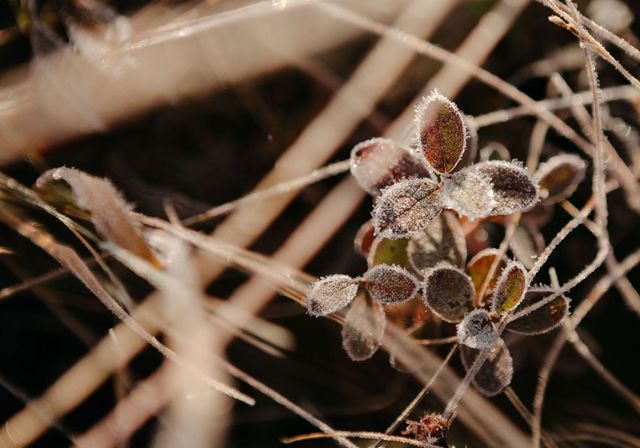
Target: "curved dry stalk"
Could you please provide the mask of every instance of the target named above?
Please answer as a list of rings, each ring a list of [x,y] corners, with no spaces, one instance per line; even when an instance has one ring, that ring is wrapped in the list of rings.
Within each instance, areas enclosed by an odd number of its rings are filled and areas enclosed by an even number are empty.
[[[568,332],[562,332],[556,336],[547,354],[538,374],[538,381],[534,395],[533,408],[532,433],[536,435],[541,432],[541,423],[544,400],[547,385],[552,371],[563,347],[567,341]],[[582,320],[591,309],[608,290],[618,278],[620,278],[640,263],[640,249],[629,256],[621,263],[619,271],[614,275],[611,273],[601,278],[591,290],[590,294],[581,302],[574,312],[566,326],[575,330]]]
[[[601,37],[612,43],[622,50],[629,56],[640,62],[640,50],[636,48],[623,38],[605,28],[596,22],[585,16],[582,16],[582,20],[586,26],[602,36]]]
[[[435,445],[404,437],[392,436],[381,433],[361,431],[338,431],[332,434],[318,433],[312,433],[288,437],[281,439],[284,444],[289,444],[302,441],[327,438],[334,436],[339,436],[352,438],[380,440],[379,441],[401,443],[407,445],[428,448],[439,448]]]
[[[61,423],[56,420],[54,416],[52,416],[50,408],[44,403],[33,400],[22,390],[2,375],[0,373],[0,385],[21,402],[27,406],[33,414],[35,418],[49,426],[54,428],[67,439],[71,441],[74,439],[73,431],[67,428]]]
[[[26,81],[6,87],[0,92],[0,164],[5,164],[29,153],[56,143],[100,130],[127,117],[159,105],[219,89],[289,65],[291,60],[296,60],[325,51],[357,36],[359,32],[348,27],[340,27],[317,16],[306,0],[289,2],[303,5],[282,10],[265,1],[237,12],[229,12],[221,17],[213,13],[194,21],[182,21],[145,39],[143,31],[155,18],[180,13],[178,8],[174,12],[154,3],[143,12],[129,19],[133,30],[133,37],[95,60],[84,59],[69,45],[23,68],[13,76]],[[348,4],[366,14],[386,21],[394,17],[406,1],[374,4],[348,0]],[[185,83],[185,74],[195,71],[199,74]],[[240,44],[249,51],[237,52]],[[313,39],[303,38],[313,34]]]
[[[632,75],[610,54],[608,50],[587,31],[582,24],[584,17],[577,9],[574,4],[569,2],[562,9],[555,0],[539,0],[543,4],[553,10],[559,16],[552,16],[548,19],[553,23],[566,29],[575,35],[578,39],[610,64],[634,86],[640,90],[640,81]]]
[[[443,368],[447,365],[454,354],[457,351],[458,345],[454,344],[447,355],[443,360],[439,368],[434,373],[430,380],[420,391],[416,396],[405,408],[391,424],[385,430],[384,435],[392,434],[396,429],[415,409],[429,392],[434,383],[440,374]],[[387,440],[381,439],[372,446],[372,448],[377,448],[382,446],[383,441],[391,441]]]
[[[457,340],[457,336],[452,336],[450,337],[439,338],[423,339],[415,339],[415,343],[422,346],[443,345],[451,343],[455,343]],[[406,332],[409,334],[412,332]]]
[[[95,448],[116,446],[128,440],[144,422],[156,415],[163,409],[176,391],[176,382],[170,380],[170,370],[166,362],[149,376],[143,380],[127,395],[118,401],[115,406],[105,417],[82,434],[72,439],[75,445],[81,447],[90,447]]]
[[[511,386],[507,386],[504,391],[504,394],[514,407],[526,423],[531,426],[533,417],[531,413],[526,406],[512,388]],[[558,448],[557,444],[547,432],[543,430],[541,434],[542,441],[547,447],[552,448]]]
[[[609,371],[593,354],[587,345],[582,340],[577,332],[569,325],[565,325],[564,329],[568,334],[567,338],[577,352],[608,385],[637,412],[640,413],[640,398],[628,388]]]
[[[188,218],[183,221],[183,224],[188,226],[200,223],[231,212],[240,206],[282,194],[289,193],[333,176],[344,173],[349,171],[350,163],[349,159],[328,165],[315,170],[310,173],[294,179],[287,180],[265,189],[252,192],[238,199],[215,207],[205,212]]]
[[[568,139],[584,152],[589,155],[594,156],[594,147],[563,121],[518,89],[495,75],[468,61],[446,50],[425,41],[349,10],[336,4],[319,4],[314,6],[339,20],[347,22],[381,36],[389,36],[415,49],[418,53],[440,61],[453,64],[494,89],[522,105],[548,124],[561,135]],[[627,183],[623,177],[618,179],[635,193],[627,195],[627,199],[634,210],[640,210],[640,186]],[[618,177],[618,167],[612,172]]]
[[[216,380],[189,363],[172,350],[167,347],[151,334],[137,321],[126,312],[122,307],[104,288],[100,282],[72,248],[63,244],[58,243],[53,237],[34,223],[22,219],[14,212],[9,215],[4,208],[0,208],[0,220],[12,227],[19,233],[40,247],[62,265],[68,268],[78,280],[98,298],[105,306],[112,313],[141,337],[168,359],[183,367],[205,383],[219,391],[239,400],[251,405],[255,402],[252,398],[234,388]]]
[[[549,128],[549,124],[541,120],[537,120],[532,130],[529,142],[529,149],[527,155],[526,165],[529,172],[531,173],[535,173],[539,162],[540,156],[542,152]]]
[[[498,110],[473,117],[475,125],[480,128],[503,123],[510,121],[516,118],[535,115],[530,108],[521,106]],[[584,105],[591,104],[593,99],[591,90],[572,94],[571,96],[546,99],[537,101],[538,106],[553,111],[570,108],[576,104]],[[634,87],[625,85],[625,86],[608,87],[601,90],[600,102],[605,103],[617,101],[630,101],[640,99],[640,92]]]

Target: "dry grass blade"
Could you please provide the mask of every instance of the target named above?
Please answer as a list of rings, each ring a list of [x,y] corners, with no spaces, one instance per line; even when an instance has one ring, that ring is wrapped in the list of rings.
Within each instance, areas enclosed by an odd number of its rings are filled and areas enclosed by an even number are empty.
[[[63,244],[58,243],[52,236],[32,222],[19,218],[16,212],[8,213],[4,209],[0,211],[0,219],[12,227],[19,233],[28,238],[48,253],[62,265],[69,269],[73,274],[79,280],[117,317],[166,357],[185,368],[207,384],[219,391],[248,404],[254,404],[254,399],[212,378],[186,363],[181,357],[161,343],[141,326],[136,320],[132,318],[104,288],[100,282],[72,248]]]
[[[36,183],[36,189],[46,195],[53,182],[60,181],[67,183],[71,188],[77,205],[83,209],[89,212],[92,221],[100,234],[107,240],[119,246],[126,248],[138,256],[157,263],[151,250],[144,239],[140,230],[133,219],[131,213],[131,209],[118,192],[108,180],[95,177],[72,168],[62,167],[50,170],[41,175]]]

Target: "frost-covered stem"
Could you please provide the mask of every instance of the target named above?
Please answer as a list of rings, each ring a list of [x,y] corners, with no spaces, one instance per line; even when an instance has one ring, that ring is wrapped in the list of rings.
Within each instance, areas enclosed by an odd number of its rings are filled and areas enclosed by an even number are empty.
[[[491,350],[491,348],[487,348],[480,352],[467,372],[462,382],[458,386],[454,394],[447,404],[447,405],[443,413],[443,418],[448,420],[450,424],[455,417],[459,403],[470,384],[473,379],[483,365]],[[497,333],[500,335],[508,323],[505,318],[498,324]]]
[[[184,225],[192,225],[226,214],[243,205],[278,195],[291,192],[336,175],[349,171],[350,160],[343,160],[317,169],[306,175],[282,182],[268,188],[250,193],[236,200],[225,203],[215,207],[207,211],[184,220]]]
[[[538,256],[534,265],[528,272],[528,282],[531,283],[537,274],[557,247],[568,235],[572,231],[578,227],[584,221],[594,208],[594,201],[592,197],[580,211],[579,214],[574,217],[568,222],[564,226],[546,247],[544,251]]]
[[[615,281],[616,287],[622,296],[628,308],[640,316],[640,296],[629,280],[624,276]],[[620,266],[612,251],[608,255],[605,261],[608,270],[612,275],[619,270]],[[560,205],[570,214],[575,217],[579,212],[570,202],[565,200]],[[584,224],[595,236],[599,235],[600,229],[591,221],[585,219]]]
[[[520,106],[510,108],[497,110],[473,117],[473,121],[477,128],[481,128],[493,125],[504,123],[514,119],[531,115],[535,115],[529,107]],[[592,101],[591,90],[572,94],[568,97],[552,98],[537,101],[537,105],[551,111],[570,108],[576,104],[580,104],[584,105],[591,104]],[[601,89],[601,103],[624,100],[628,101],[640,98],[640,91],[633,86],[624,85]]]
[[[440,373],[449,362],[454,353],[455,353],[459,345],[455,344],[454,345],[426,385],[421,390],[414,399],[407,406],[388,428],[385,431],[385,435],[390,434],[410,415],[428,393],[436,379],[438,378]],[[379,439],[371,448],[377,448],[383,446],[383,439]]]
[[[624,276],[628,272],[640,263],[640,249],[636,251],[623,260],[620,265],[620,269],[600,279],[597,284],[593,287],[590,294],[581,302],[572,315],[568,324],[570,328],[575,329],[579,325],[582,320],[599,300],[606,293],[616,280]],[[539,431],[541,419],[542,409],[548,379],[562,348],[567,340],[567,333],[563,332],[557,336],[552,345],[539,372],[539,377],[534,398],[533,407],[533,418],[532,431]]]
[[[599,229],[598,242],[599,249],[595,260],[575,278],[586,277],[585,273],[596,268],[596,261],[605,260],[609,250],[609,242],[607,230],[607,206],[604,179],[604,138],[600,110],[597,74],[593,62],[590,49],[585,48],[586,67],[593,99],[592,109],[595,144],[593,186],[596,214],[596,223]],[[532,443],[534,448],[538,448],[540,444],[541,422],[541,412],[545,389],[552,367],[564,344],[564,340],[558,337],[554,344],[540,374],[540,378],[534,399],[534,418],[532,428]],[[579,12],[573,3],[569,0],[567,4],[579,28],[582,29]],[[570,325],[565,322],[565,326]]]
[[[584,49],[588,52],[595,52],[612,66],[634,86],[640,89],[640,81],[621,65],[600,42],[595,39],[582,25],[581,20],[582,16],[577,10],[572,2],[566,1],[573,16],[573,19],[564,11],[559,8],[555,1],[544,0],[544,3],[561,17],[553,16],[549,17],[551,22],[566,29],[579,38],[581,42],[588,46],[591,50]]]
[[[585,25],[601,35],[605,39],[617,46],[630,56],[640,62],[640,51],[634,47],[627,41],[585,16],[581,14],[578,16]],[[539,2],[548,6],[559,14],[568,8],[561,4],[551,4],[549,0],[536,0]],[[562,18],[569,19],[571,17],[565,14]]]
[[[590,293],[580,304],[574,312],[566,326],[572,329],[576,329],[582,320],[599,300],[614,283],[617,280],[625,275],[632,269],[640,263],[640,248],[630,255],[621,262],[617,270],[600,279],[592,289]],[[546,389],[551,372],[563,347],[567,340],[567,332],[562,332],[557,336],[548,352],[538,375],[538,381],[533,402],[533,418],[531,426],[533,435],[539,438],[541,433],[541,419]]]

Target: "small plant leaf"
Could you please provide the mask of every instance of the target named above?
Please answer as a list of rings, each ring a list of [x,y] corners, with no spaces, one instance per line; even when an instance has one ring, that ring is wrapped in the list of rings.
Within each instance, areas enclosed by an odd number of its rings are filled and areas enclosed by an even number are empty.
[[[524,297],[527,286],[527,271],[521,263],[514,261],[510,261],[502,271],[494,290],[492,301],[492,311],[500,313],[508,312],[518,306]]]
[[[407,237],[414,233],[424,230],[434,218],[438,216],[442,210],[442,191],[440,185],[428,179],[405,179],[385,189],[376,202],[373,212],[373,220],[377,236],[394,239]]]
[[[461,159],[466,147],[467,132],[465,122],[462,115],[455,104],[435,90],[431,95],[423,99],[416,109],[416,127],[418,131],[418,139],[419,146],[428,164],[436,171],[440,173],[447,173],[452,171]]]
[[[467,256],[466,240],[464,232],[457,217],[453,213],[445,211],[437,218],[422,232],[414,234],[409,240],[407,251],[410,263],[415,271],[424,275],[427,270],[434,267],[444,260],[457,267],[463,267]]]
[[[360,143],[353,148],[351,153],[350,166],[351,173],[362,188],[372,195],[376,196],[385,188],[405,178],[425,177],[428,173],[425,168],[414,154],[408,149],[389,139],[381,138],[374,138]]]
[[[467,264],[467,272],[471,279],[478,297],[476,298],[480,299],[479,295],[483,284],[489,272],[491,266],[496,258],[498,253],[497,249],[492,248],[488,248],[477,253]],[[491,294],[495,287],[501,272],[507,264],[503,256],[495,270],[491,280],[489,282],[484,296]]]
[[[494,195],[494,199],[496,204],[491,211],[490,215],[507,215],[519,211],[525,210],[533,206],[538,201],[538,185],[529,174],[527,170],[517,163],[500,161],[490,161],[476,164],[468,168],[488,177],[492,183]]]
[[[397,304],[405,302],[409,300],[415,296],[419,289],[420,285],[417,279],[408,271],[397,266],[391,266],[383,264],[373,267],[364,274],[365,287],[373,300],[385,305]]]
[[[442,265],[430,270],[425,277],[424,288],[424,299],[426,306],[442,319],[446,321],[456,323],[461,321],[466,313],[472,309],[475,295],[475,291],[470,278],[465,273],[458,269],[450,266]]]
[[[386,325],[386,319],[383,306],[371,300],[365,291],[361,290],[353,301],[345,317],[345,321],[342,330],[342,344],[350,359],[354,361],[363,361],[372,357],[380,346],[384,333]]]
[[[373,224],[371,220],[369,220],[362,225],[357,232],[354,241],[354,249],[357,253],[366,258],[368,257],[375,239],[375,232]]]
[[[495,195],[490,177],[478,170],[474,169],[475,164],[472,166],[461,170],[448,177],[443,180],[444,190],[444,201],[446,207],[454,210],[460,214],[474,220],[491,215],[492,212],[498,205],[495,199]]]
[[[498,339],[498,335],[495,326],[491,320],[488,312],[484,308],[476,309],[465,315],[464,319],[457,325],[457,338],[459,343],[471,348],[482,349],[492,347]]]
[[[310,291],[307,297],[307,306],[308,314],[315,316],[324,316],[340,310],[349,304],[355,297],[358,291],[358,281],[346,275],[336,274],[319,279],[311,285]]]
[[[527,335],[535,335],[545,333],[557,327],[568,314],[569,306],[569,299],[564,296],[560,296],[547,304],[521,317],[512,321],[507,325],[506,329],[516,333]],[[524,309],[540,301],[554,293],[553,288],[546,286],[537,286],[529,289],[526,293],[524,299],[515,311]]]
[[[536,179],[540,187],[540,193],[542,200],[545,204],[553,204],[561,201],[571,196],[576,189],[579,183],[584,179],[586,170],[586,163],[578,156],[570,154],[563,154],[552,157],[540,166],[536,173]]]
[[[395,265],[400,266],[405,268],[409,267],[409,262],[407,252],[408,244],[409,240],[405,238],[398,239],[380,238],[376,238],[373,243],[367,260],[369,268],[380,264]]]
[[[476,374],[472,381],[476,389],[484,395],[488,397],[494,396],[502,392],[511,382],[513,374],[513,361],[502,339],[498,339],[497,343],[491,348],[487,357],[482,366]],[[470,369],[481,350],[471,348],[463,345],[460,349],[462,363],[466,370]]]

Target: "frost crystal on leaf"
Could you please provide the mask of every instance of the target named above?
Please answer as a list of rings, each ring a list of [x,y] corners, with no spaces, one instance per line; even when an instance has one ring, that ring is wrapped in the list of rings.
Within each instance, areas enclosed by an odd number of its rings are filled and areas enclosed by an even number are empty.
[[[374,138],[357,144],[351,151],[350,168],[352,174],[361,187],[373,196],[378,195],[381,190],[405,178],[423,177],[428,174],[425,168],[412,152],[392,140],[383,138]]]
[[[575,155],[567,154],[563,154],[552,157],[540,166],[536,173],[535,177],[540,187],[540,193],[542,200],[545,204],[553,204],[561,201],[571,196],[585,176],[586,164],[581,158]]]
[[[567,315],[569,307],[569,300],[564,296],[560,296],[545,305],[523,316],[509,322],[506,329],[516,333],[528,335],[535,335],[545,333],[558,326]],[[515,311],[524,310],[554,293],[553,289],[548,286],[537,286],[528,290],[525,295],[524,299]]]
[[[512,162],[496,161],[489,161],[476,164],[467,169],[477,171],[480,175],[488,177],[493,185],[494,199],[496,204],[491,211],[490,215],[507,215],[519,211],[528,209],[536,203],[538,199],[538,186],[526,170],[518,164]]]
[[[448,173],[454,169],[462,157],[466,148],[467,131],[464,120],[456,105],[435,90],[431,95],[423,99],[416,109],[416,127],[418,131],[418,144],[428,164],[439,173]]]
[[[345,321],[342,330],[342,344],[350,359],[354,361],[362,361],[370,358],[377,350],[381,344],[386,325],[386,319],[383,307],[376,302],[371,302],[365,293],[361,291],[353,301],[345,317]]]
[[[444,198],[445,206],[454,210],[460,214],[473,220],[491,215],[493,210],[498,206],[496,201],[491,178],[482,172],[474,168],[475,164],[455,173],[451,176],[443,179],[444,191]]]
[[[442,191],[440,185],[428,179],[406,179],[385,189],[376,202],[373,212],[373,219],[376,235],[388,238],[402,238],[425,229],[433,219],[439,215],[442,210]]]
[[[467,264],[467,271],[473,283],[475,290],[478,295],[481,293],[481,288],[498,253],[497,249],[489,248],[477,253]],[[485,296],[491,293],[495,287],[501,272],[507,264],[503,257],[499,262],[490,281],[489,282],[485,294]]]
[[[491,347],[496,343],[498,336],[496,329],[489,316],[488,312],[484,309],[476,309],[467,314],[461,322],[457,326],[457,338],[459,343],[471,348],[482,349]]]
[[[492,303],[492,311],[500,313],[507,312],[515,308],[523,300],[527,285],[527,272],[520,262],[510,261],[503,270],[495,287]]]
[[[503,342],[500,338],[494,347],[490,349],[488,356],[472,381],[477,390],[488,397],[495,396],[504,390],[511,382],[513,374],[513,362],[508,350]],[[471,368],[480,351],[463,345],[460,350],[462,363],[467,371]]]
[[[369,268],[380,264],[397,265],[405,268],[409,266],[409,262],[407,253],[408,239],[400,238],[402,239],[375,238],[367,260]]]
[[[382,304],[398,304],[409,300],[415,296],[419,289],[419,282],[411,273],[399,267],[382,264],[372,268],[364,274],[365,286],[372,299]]]
[[[472,309],[475,295],[475,291],[470,278],[463,272],[457,268],[446,266],[439,266],[429,271],[426,276],[424,284],[424,300],[427,307],[444,320],[450,322],[460,322],[468,311]]]
[[[343,308],[349,304],[356,296],[358,289],[358,281],[346,275],[337,274],[322,278],[313,283],[307,298],[307,304],[308,314],[315,316],[322,316],[330,314]]]
[[[407,250],[410,263],[415,271],[424,275],[427,270],[434,267],[442,261],[446,261],[457,267],[463,267],[467,256],[466,240],[464,232],[456,216],[450,212],[444,212],[437,218],[423,231],[415,234],[410,238]]]

